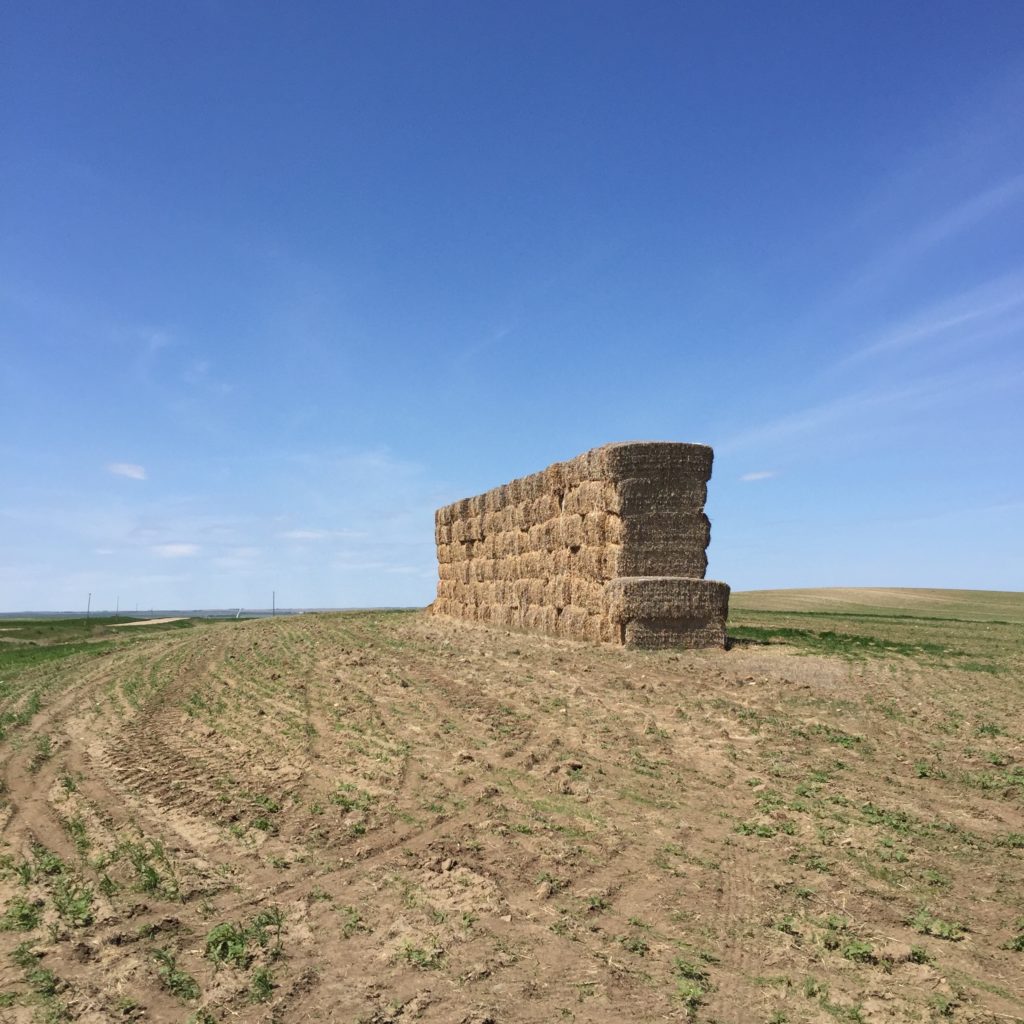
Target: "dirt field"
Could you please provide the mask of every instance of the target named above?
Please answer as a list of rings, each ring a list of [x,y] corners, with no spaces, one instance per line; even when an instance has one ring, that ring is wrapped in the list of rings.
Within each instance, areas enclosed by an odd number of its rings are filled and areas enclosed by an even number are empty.
[[[410,613],[329,614],[76,634],[74,625],[0,648],[0,758],[5,789],[0,820],[0,1021],[339,1022],[350,1024],[673,1021],[738,1022],[1024,1021],[1024,595],[1004,595],[999,616],[962,593],[946,615],[904,599],[837,606],[826,597],[787,608],[739,595],[729,651],[646,653],[522,635]]]

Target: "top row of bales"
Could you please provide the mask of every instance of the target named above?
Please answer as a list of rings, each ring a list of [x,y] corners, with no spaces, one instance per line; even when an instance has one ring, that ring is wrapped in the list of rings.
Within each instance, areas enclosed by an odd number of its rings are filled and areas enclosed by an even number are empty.
[[[598,510],[620,512],[622,499],[615,484],[633,480],[636,489],[646,490],[645,483],[685,482],[689,506],[703,507],[707,480],[710,479],[713,454],[709,446],[648,443],[641,445],[625,442],[596,448],[568,461],[555,463],[544,470],[494,488],[482,494],[460,500],[437,510],[436,519],[439,524],[447,525],[465,518],[478,517],[524,503],[552,497],[562,506],[567,498],[573,506],[572,511]],[[590,484],[612,485],[593,488],[584,486]]]

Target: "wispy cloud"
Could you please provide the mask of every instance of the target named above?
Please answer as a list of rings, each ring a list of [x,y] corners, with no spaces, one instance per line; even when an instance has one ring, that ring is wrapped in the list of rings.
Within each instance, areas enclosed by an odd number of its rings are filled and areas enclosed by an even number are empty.
[[[313,542],[337,538],[351,539],[367,537],[367,534],[363,531],[344,529],[331,530],[325,529],[292,529],[279,534],[284,539],[299,542]]]
[[[115,475],[137,480],[145,480],[147,477],[145,468],[141,465],[128,463],[112,463],[105,466],[108,472]]]
[[[776,471],[759,471],[749,472],[741,475],[740,480],[746,482],[752,482],[765,480],[773,478],[777,476]]]
[[[953,401],[1002,390],[1014,391],[1024,383],[1024,373],[1016,364],[999,367],[984,365],[967,374],[961,367],[952,372],[911,380],[901,386],[888,388],[865,388],[763,423],[726,438],[714,446],[722,454],[769,444],[774,445],[803,438],[828,436],[834,443],[841,424],[858,432],[890,430],[892,417],[917,416],[926,409]]]
[[[198,545],[190,543],[168,543],[153,546],[151,550],[159,557],[164,558],[175,558],[192,557],[199,553],[200,549]]]
[[[880,333],[841,362],[840,366],[918,345],[936,338],[950,339],[953,334],[960,333],[959,343],[963,343],[990,334],[999,334],[1021,327],[1021,322],[1017,314],[1024,312],[1024,271],[1017,270],[963,292],[953,298],[932,306],[902,321],[892,328]]]
[[[867,264],[843,292],[848,297],[860,294],[865,288],[878,282],[889,280],[905,267],[924,257],[933,250],[968,232],[1002,210],[1024,199],[1024,174],[1018,174],[994,184],[938,213],[922,223]]]

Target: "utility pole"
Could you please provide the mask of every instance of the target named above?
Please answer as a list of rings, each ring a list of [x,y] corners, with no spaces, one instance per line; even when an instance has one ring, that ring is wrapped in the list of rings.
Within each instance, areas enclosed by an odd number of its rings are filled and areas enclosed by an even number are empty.
[[[272,617],[276,617],[276,591],[272,591]]]
[[[86,617],[88,623],[91,613],[91,591],[88,595],[87,606],[87,613]]]

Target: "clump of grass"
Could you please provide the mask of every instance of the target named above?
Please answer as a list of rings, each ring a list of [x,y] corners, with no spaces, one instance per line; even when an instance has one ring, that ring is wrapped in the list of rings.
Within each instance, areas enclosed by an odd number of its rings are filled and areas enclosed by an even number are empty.
[[[36,749],[29,763],[28,768],[31,774],[36,774],[41,768],[52,756],[53,750],[51,737],[48,734],[42,733],[36,736]]]
[[[82,818],[77,816],[66,820],[64,824],[74,844],[79,855],[83,857],[87,855],[92,846],[91,840],[88,834],[86,826]]]
[[[84,927],[92,923],[93,892],[91,887],[79,883],[70,877],[62,874],[55,884],[53,896],[54,905],[59,915],[73,927]]]

